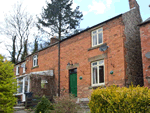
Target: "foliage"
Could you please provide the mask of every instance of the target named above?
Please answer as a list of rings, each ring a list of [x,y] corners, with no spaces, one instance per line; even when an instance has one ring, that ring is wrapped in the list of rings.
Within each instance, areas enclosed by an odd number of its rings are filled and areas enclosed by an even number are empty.
[[[50,34],[50,33],[54,33],[58,35],[59,39],[61,39],[62,34],[66,34],[72,30],[72,29],[76,29],[77,25],[78,27],[80,22],[81,21],[83,16],[81,12],[79,11],[79,7],[78,5],[74,11],[72,8],[73,0],[51,0],[51,2],[47,3],[47,4],[46,8],[43,8],[43,11],[40,18],[38,18],[38,22],[37,26],[38,28],[43,30],[42,27],[42,26],[47,27],[51,28],[50,29],[49,34],[49,35],[53,35],[55,34]]]
[[[34,47],[32,53],[34,53],[38,51],[38,43],[37,38],[35,38],[34,45]]]
[[[54,107],[54,111],[57,113],[75,113],[80,110],[81,110],[80,106],[76,103],[76,98],[72,95],[67,95],[69,96],[65,95],[67,96],[56,97],[55,100]]]
[[[41,100],[38,104],[36,108],[35,113],[49,113],[51,109],[52,110],[53,110],[53,106],[48,99],[44,96],[43,96]]]
[[[13,64],[5,59],[0,55],[0,112],[7,113],[13,113],[13,106],[15,105],[16,101],[16,99],[14,95],[12,94],[16,93],[17,89],[17,84],[14,73],[13,72],[13,68],[14,70]]]
[[[27,47],[27,39],[24,43],[24,50],[21,56],[21,61],[25,60],[25,58],[28,54]]]
[[[150,103],[150,90],[146,87],[142,87],[138,86],[136,87],[130,86],[129,88],[123,87],[122,88],[115,86],[110,86],[112,87],[102,88],[98,88],[92,92],[91,99],[89,103],[89,108],[90,106],[91,113],[101,113],[99,112],[106,113],[110,113],[108,112],[115,113],[144,113],[149,112],[148,110]]]

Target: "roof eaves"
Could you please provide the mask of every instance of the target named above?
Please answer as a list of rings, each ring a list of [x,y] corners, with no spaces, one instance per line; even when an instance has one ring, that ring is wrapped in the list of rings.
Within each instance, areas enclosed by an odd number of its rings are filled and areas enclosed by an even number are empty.
[[[116,16],[107,20],[95,25],[84,30],[76,34],[70,36],[60,41],[61,42],[62,42],[75,36],[80,34],[93,28],[105,23],[109,21],[119,17],[123,15],[121,14],[120,14]]]
[[[37,51],[36,52],[31,54],[25,57],[28,57],[39,52],[44,50],[57,44],[59,43],[57,42],[54,43],[50,45],[49,46]]]
[[[60,43],[66,40],[78,35],[93,28],[103,24],[109,21],[119,17],[123,15],[121,14],[120,14],[116,16],[107,20],[95,25],[84,30],[76,34],[70,36],[60,41]],[[27,56],[25,57],[28,57],[39,52],[44,50],[57,44],[59,43],[57,42],[53,44],[48,46],[48,47],[42,49],[34,53]]]
[[[26,61],[27,60],[25,60],[15,63],[15,66]]]
[[[142,22],[142,23],[137,26],[139,26],[146,25],[144,24],[150,23],[150,19],[149,21]]]

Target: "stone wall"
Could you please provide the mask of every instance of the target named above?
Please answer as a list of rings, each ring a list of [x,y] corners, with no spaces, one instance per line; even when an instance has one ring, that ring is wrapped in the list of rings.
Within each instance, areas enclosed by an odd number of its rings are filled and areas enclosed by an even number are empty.
[[[127,67],[126,71],[127,83],[127,87],[131,82],[135,85],[141,84],[139,85],[143,86],[143,75],[142,70],[143,72],[142,64],[141,47],[140,32],[138,24],[140,24],[142,21],[141,16],[139,11],[139,7],[135,7],[130,10],[130,11],[126,13],[122,16],[125,27],[124,33],[126,37],[125,45],[126,51],[126,62]]]

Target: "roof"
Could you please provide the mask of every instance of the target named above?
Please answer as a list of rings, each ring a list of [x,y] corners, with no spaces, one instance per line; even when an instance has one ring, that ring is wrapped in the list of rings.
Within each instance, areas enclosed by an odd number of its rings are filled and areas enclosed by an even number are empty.
[[[70,36],[60,41],[60,43],[68,39],[73,38],[73,37],[78,35],[93,28],[103,24],[114,19],[119,17],[123,15],[121,14],[120,14],[116,16],[107,20],[93,26],[81,31],[81,32],[78,33]],[[44,50],[57,44],[59,43],[57,42],[53,43],[55,44],[49,45],[49,46],[38,51],[34,53],[27,56],[25,57],[28,57],[39,52]],[[19,63],[15,64],[16,65],[22,62],[17,62]]]
[[[149,18],[145,20],[145,21],[138,25],[141,26],[147,23],[150,23],[150,16]]]
[[[16,63],[15,65],[17,65],[26,61],[27,60],[23,60],[21,61]]]
[[[81,31],[81,32],[78,33],[70,36],[60,41],[61,42],[62,42],[75,36],[80,34],[93,28],[105,23],[119,17],[123,15],[121,14],[120,14],[116,16],[107,20],[93,26]]]

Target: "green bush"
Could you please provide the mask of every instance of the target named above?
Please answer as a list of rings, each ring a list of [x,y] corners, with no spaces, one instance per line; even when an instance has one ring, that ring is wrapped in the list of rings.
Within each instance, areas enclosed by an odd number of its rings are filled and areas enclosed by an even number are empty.
[[[13,107],[16,103],[16,99],[14,95],[12,94],[16,93],[17,89],[17,84],[13,70],[14,68],[13,64],[5,59],[0,55],[0,113],[13,113],[13,109],[14,111]]]
[[[54,106],[54,110],[53,113],[77,113],[77,111],[81,111],[81,110],[80,106],[75,102],[77,101],[76,98],[72,95],[63,95],[65,96],[57,97],[53,100],[55,100]]]
[[[53,110],[53,106],[49,100],[44,96],[43,96],[41,100],[38,104],[35,110],[35,113],[50,113],[50,110]]]
[[[103,88],[98,88],[95,90],[93,92],[91,96],[91,101],[90,99],[89,105],[91,112],[92,113],[149,113],[150,97],[150,90],[146,87],[142,87],[138,86],[136,87],[130,86],[129,88],[123,87],[122,88],[115,86],[109,86],[111,87]]]

